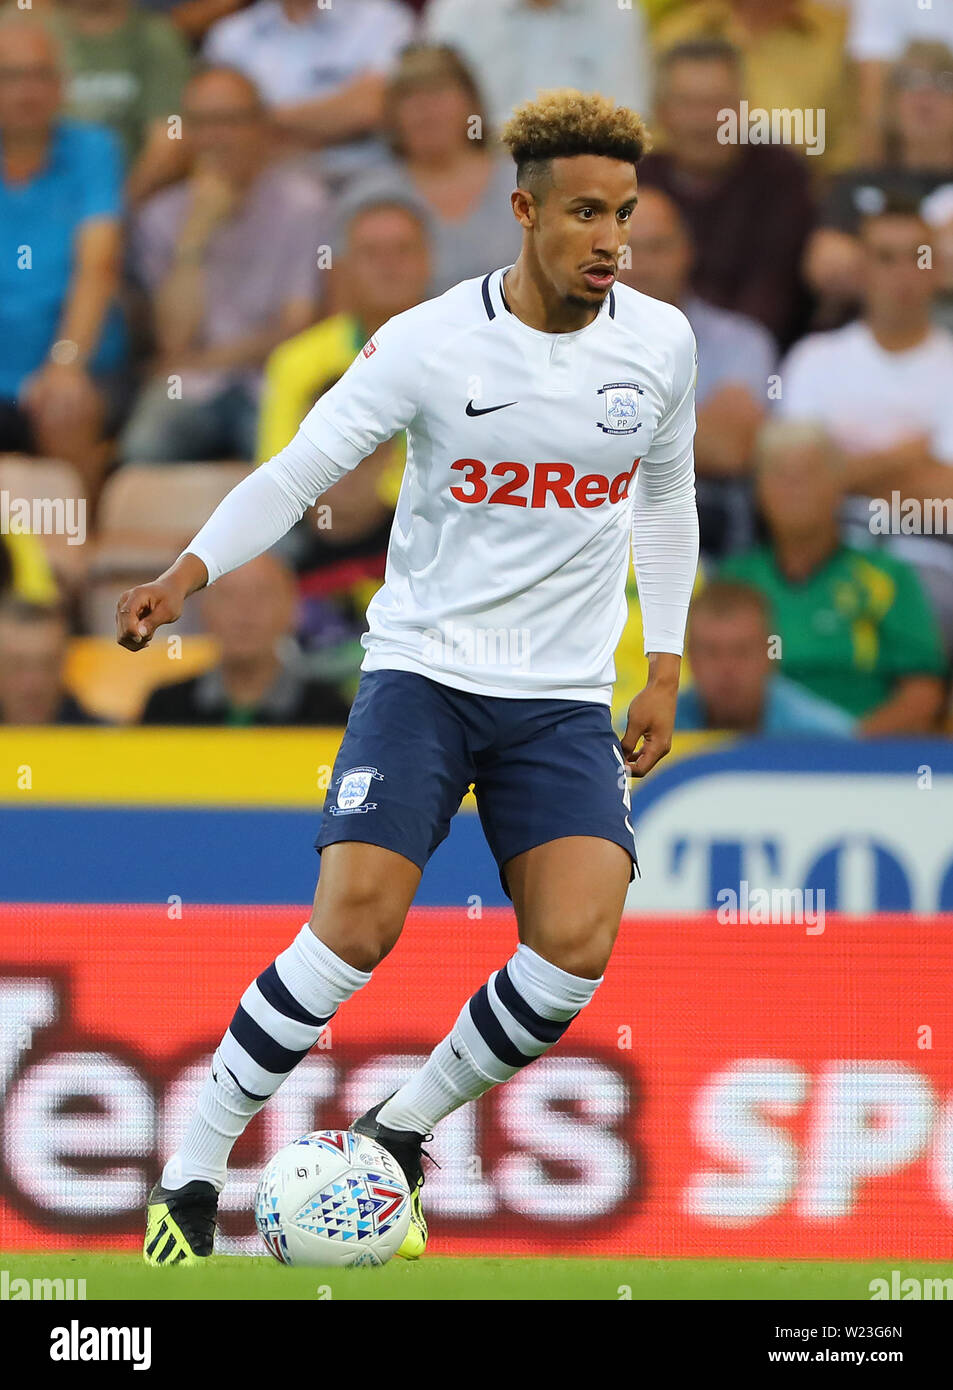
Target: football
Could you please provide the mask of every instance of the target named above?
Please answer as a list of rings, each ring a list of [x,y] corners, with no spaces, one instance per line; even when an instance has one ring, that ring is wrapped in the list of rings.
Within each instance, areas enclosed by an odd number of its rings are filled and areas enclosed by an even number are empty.
[[[255,1198],[256,1225],[271,1254],[283,1264],[294,1266],[336,1267],[385,1264],[404,1241],[411,1217],[410,1191],[402,1170],[394,1158],[376,1142],[349,1131],[314,1131],[279,1150],[264,1169]]]

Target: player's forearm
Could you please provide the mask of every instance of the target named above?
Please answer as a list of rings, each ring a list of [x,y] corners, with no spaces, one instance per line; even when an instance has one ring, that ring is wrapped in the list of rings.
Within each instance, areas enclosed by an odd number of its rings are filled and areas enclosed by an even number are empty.
[[[634,562],[643,622],[645,654],[673,654],[680,657],[683,650],[686,622],[698,564],[699,532],[691,451],[666,468],[642,471],[637,475],[632,532]]]
[[[668,687],[676,692],[680,681],[681,661],[681,656],[675,653],[663,652],[647,652],[647,656],[649,673],[647,685],[651,686]]]
[[[169,584],[176,589],[182,602],[192,594],[206,586],[209,581],[208,571],[204,562],[197,556],[189,552],[184,552],[159,578],[158,582]]]
[[[347,471],[314,446],[299,430],[290,444],[244,479],[222,501],[185,551],[204,565],[210,583],[266,551],[296,523],[311,504]]]

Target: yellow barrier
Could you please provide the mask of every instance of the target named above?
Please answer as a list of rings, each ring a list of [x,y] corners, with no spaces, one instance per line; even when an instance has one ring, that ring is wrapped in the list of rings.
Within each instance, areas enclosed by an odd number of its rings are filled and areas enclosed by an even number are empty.
[[[322,805],[343,729],[247,729],[69,728],[0,728],[0,801],[6,804],[264,806],[308,807]],[[724,741],[721,735],[687,734],[676,737],[675,746],[664,764]],[[463,804],[472,810],[472,796]]]

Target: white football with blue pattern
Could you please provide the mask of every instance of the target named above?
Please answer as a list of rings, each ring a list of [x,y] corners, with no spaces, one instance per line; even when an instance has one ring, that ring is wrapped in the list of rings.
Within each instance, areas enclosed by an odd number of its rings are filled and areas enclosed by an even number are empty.
[[[255,1196],[255,1224],[271,1254],[282,1263],[293,1266],[334,1267],[383,1264],[394,1255],[405,1238],[411,1217],[411,1200],[407,1182],[397,1160],[373,1140],[347,1131],[328,1130],[309,1133],[279,1151],[264,1170]]]

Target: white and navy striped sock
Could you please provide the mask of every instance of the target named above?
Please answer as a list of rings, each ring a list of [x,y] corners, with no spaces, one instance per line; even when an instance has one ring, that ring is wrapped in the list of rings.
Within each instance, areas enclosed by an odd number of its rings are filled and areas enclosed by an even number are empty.
[[[200,1094],[196,1110],[180,1147],[165,1165],[161,1181],[164,1187],[176,1188],[196,1178],[212,1182],[219,1191],[224,1186],[228,1158],[234,1144],[251,1120],[316,1042],[339,1006],[371,979],[371,974],[351,967],[315,936],[306,923],[292,944],[246,988],[226,1034],[213,1057],[211,1071]]]
[[[555,1044],[584,1005],[590,1001],[601,981],[574,976],[549,962],[523,943],[512,957],[464,1006],[450,1034],[438,1044],[421,1070],[384,1104],[377,1116],[380,1123],[399,1130],[428,1134],[442,1117],[508,1079]]]

